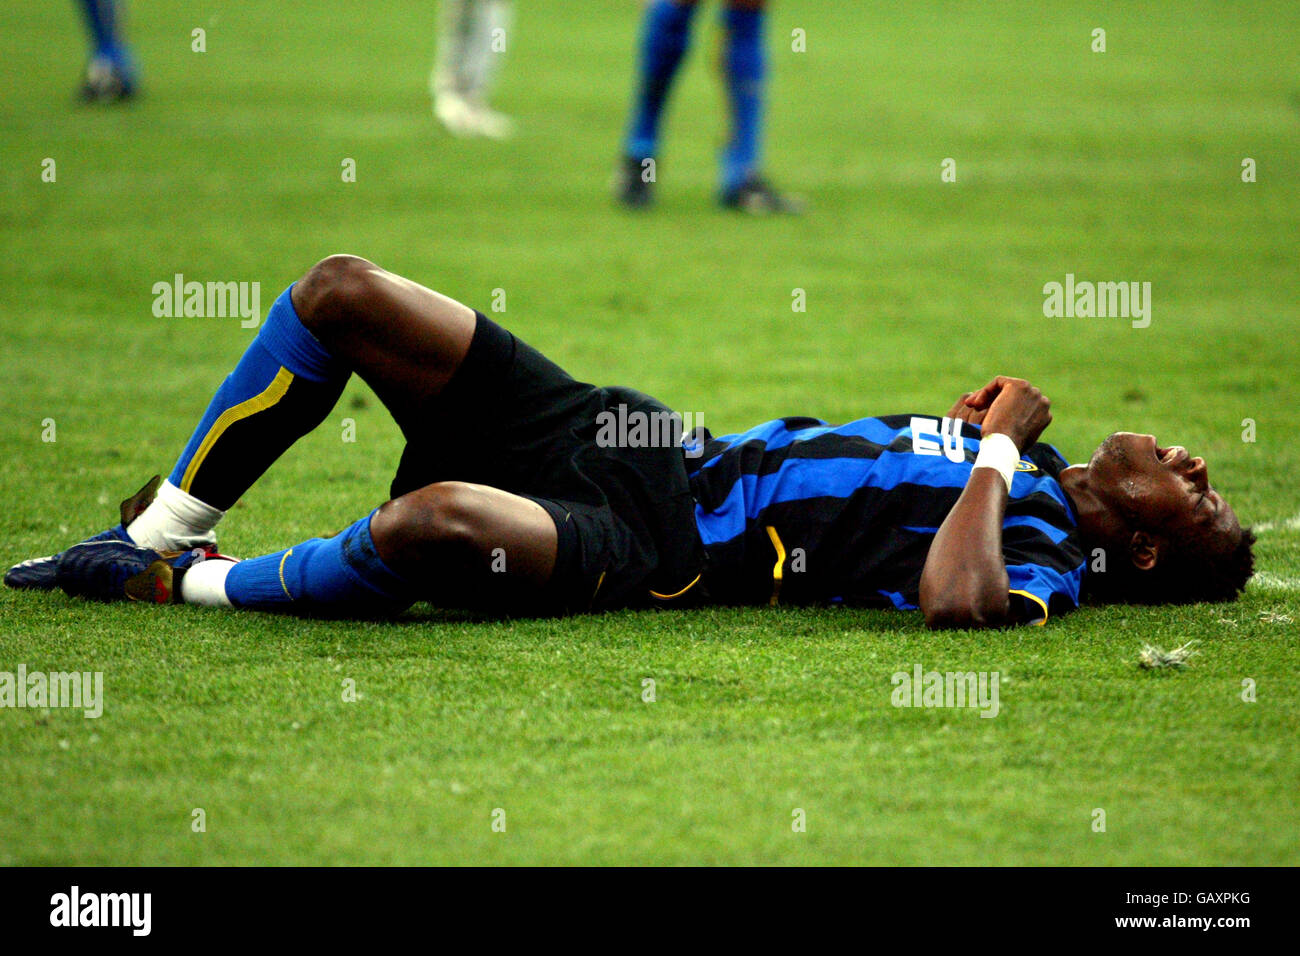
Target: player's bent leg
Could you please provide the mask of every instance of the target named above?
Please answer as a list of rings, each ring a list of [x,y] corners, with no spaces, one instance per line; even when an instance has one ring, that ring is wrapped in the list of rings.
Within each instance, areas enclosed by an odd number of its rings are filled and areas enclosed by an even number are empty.
[[[211,531],[220,518],[295,441],[319,425],[334,406],[354,368],[361,373],[395,413],[410,414],[404,399],[419,371],[412,363],[425,363],[429,389],[436,390],[452,375],[465,350],[456,337],[456,319],[467,313],[471,337],[474,312],[352,256],[331,256],[319,263],[275,300],[256,338],[218,390],[154,503],[127,529],[135,543],[161,550],[184,549],[211,542]],[[442,307],[430,315],[429,298]]]
[[[545,592],[555,570],[558,541],[556,526],[550,514],[536,501],[483,485],[460,482],[438,482],[389,501],[376,512],[370,526],[376,550],[388,566],[410,583],[416,595],[439,606],[521,613],[543,612],[551,607]]]
[[[276,299],[258,334],[214,396],[166,482],[123,518],[123,525],[91,540],[110,538],[163,552],[215,547],[214,528],[223,515],[286,449],[321,422],[333,407],[353,369],[362,373],[403,427],[417,420],[422,403],[441,389],[455,373],[472,340],[477,316],[471,309],[353,256],[332,256],[315,265],[304,278]],[[57,554],[16,565],[4,578],[8,586],[45,589],[56,587]]]
[[[332,537],[309,539],[281,552],[241,561],[196,551],[169,555],[121,541],[78,544],[64,552],[58,559],[58,585],[70,595],[108,601],[127,599],[147,603],[186,603],[215,606],[291,611],[305,614],[327,612],[368,615],[397,611],[411,604],[407,583],[387,568],[375,552],[369,533],[370,514]]]
[[[285,550],[239,562],[194,554],[171,557],[124,542],[77,545],[59,559],[59,585],[70,595],[106,600],[128,599],[152,603],[188,603],[307,614],[334,613],[365,615],[393,613],[420,599],[439,606],[505,613],[547,613],[554,609],[545,594],[556,564],[558,531],[548,511],[534,501],[484,486],[458,482],[433,484],[389,502],[332,537],[310,539]]]
[[[127,529],[132,542],[160,550],[182,550],[214,542],[213,529],[227,511],[295,441],[318,426],[334,407],[351,374],[347,364],[336,358],[312,335],[295,312],[290,289],[278,296],[257,334],[231,373],[220,385],[155,500]]]
[[[360,372],[401,422],[413,416],[412,402],[441,388],[458,367],[474,331],[474,311],[353,256],[335,255],[322,260],[276,299],[255,339],[219,389],[151,509],[128,529],[137,544],[163,549],[191,547],[196,541],[184,536],[206,533],[286,449],[322,422],[334,406],[353,370]]]
[[[115,540],[163,552],[215,548],[214,530],[223,515],[289,446],[320,423],[333,407],[351,374],[346,365],[334,359],[300,322],[287,291],[277,298],[258,332],[231,373],[222,381],[165,483],[152,482],[121,506],[122,524],[87,540]],[[9,587],[44,589],[57,587],[58,554],[25,562],[10,569],[4,580]]]
[[[373,389],[404,431],[416,421],[426,402],[445,388],[467,353],[476,328],[475,310],[356,256],[333,255],[316,264],[293,288],[293,304],[304,326],[331,353],[357,372]]]

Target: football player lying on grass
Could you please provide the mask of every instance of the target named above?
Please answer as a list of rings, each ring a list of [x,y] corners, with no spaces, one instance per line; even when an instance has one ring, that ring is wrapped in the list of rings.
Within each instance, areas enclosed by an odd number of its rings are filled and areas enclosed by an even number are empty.
[[[1001,377],[959,399],[944,418],[895,414],[832,426],[811,418],[785,418],[717,439],[699,430],[654,442],[671,411],[644,393],[581,383],[484,315],[360,258],[339,255],[321,261],[277,299],[252,344],[219,389],[166,482],[153,481],[123,505],[121,524],[57,555],[17,564],[4,577],[10,587],[52,589],[91,598],[349,615],[393,614],[414,602],[517,615],[566,614],[628,607],[789,603],[919,608],[932,627],[987,627],[1037,621],[1076,607],[1081,598],[1148,603],[1233,600],[1251,575],[1253,536],[1209,483],[1205,461],[1147,435],[1120,432],[1107,437],[1086,464],[1071,465],[1038,438],[1051,421],[1048,399],[1024,380]],[[273,554],[237,562],[216,553],[214,529],[224,514],[293,442],[325,420],[353,372],[370,384],[408,440],[387,501],[333,537],[310,539]]]

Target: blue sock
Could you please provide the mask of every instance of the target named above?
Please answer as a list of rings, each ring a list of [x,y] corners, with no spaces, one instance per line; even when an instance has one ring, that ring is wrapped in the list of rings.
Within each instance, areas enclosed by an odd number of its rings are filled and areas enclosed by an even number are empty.
[[[722,188],[724,192],[736,188],[757,171],[760,157],[766,63],[764,44],[765,11],[760,10],[726,8],[722,15],[727,34],[725,57],[725,72],[732,113],[732,132],[722,156]]]
[[[671,0],[652,0],[645,12],[640,54],[640,79],[631,123],[625,143],[625,154],[636,159],[652,157],[657,153],[659,121],[674,77],[689,44],[691,23],[695,5],[679,5]]]
[[[377,554],[369,528],[373,512],[330,539],[314,538],[280,552],[238,562],[231,567],[224,584],[227,597],[237,607],[264,610],[284,610],[343,609],[359,611],[396,611],[412,603],[408,583],[389,568]]]
[[[91,35],[94,56],[107,59],[123,70],[129,69],[129,61],[126,49],[118,36],[116,5],[114,0],[79,0]]]
[[[216,509],[227,510],[293,442],[317,426],[334,406],[351,372],[328,352],[299,319],[291,301],[291,286],[276,299],[255,339],[217,391],[167,481]]]
[[[282,366],[295,375],[316,382],[325,382],[341,377],[347,378],[349,372],[344,363],[333,356],[302,323],[292,303],[292,284],[276,298],[269,311],[255,341],[264,343],[267,350],[275,356]]]

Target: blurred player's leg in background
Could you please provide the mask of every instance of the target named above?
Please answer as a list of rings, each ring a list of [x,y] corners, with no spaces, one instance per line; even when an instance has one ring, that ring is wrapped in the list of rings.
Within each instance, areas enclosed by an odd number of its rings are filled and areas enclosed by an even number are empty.
[[[756,174],[761,148],[764,84],[766,76],[766,59],[764,47],[764,12],[761,1],[750,6],[728,5],[721,12],[725,35],[722,71],[730,108],[731,127],[730,136],[721,156],[721,192],[726,195],[734,192]]]
[[[436,56],[430,82],[435,115],[448,131],[459,136],[481,136],[494,139],[505,139],[513,133],[513,122],[509,117],[491,109],[488,100],[506,48],[506,34],[512,11],[510,0],[440,0]]]
[[[766,0],[729,0],[722,12],[722,20],[725,31],[725,43],[721,65],[730,108],[731,133],[721,157],[720,200],[724,206],[758,214],[782,212],[795,213],[802,209],[802,201],[777,193],[761,175],[760,169],[767,69],[765,45]]]
[[[725,35],[721,68],[729,106],[730,136],[722,154],[719,199],[724,206],[755,214],[800,212],[802,202],[774,190],[760,174],[766,69],[764,0],[727,0],[720,12]],[[649,0],[642,25],[637,87],[616,185],[617,197],[631,207],[645,207],[653,201],[653,186],[657,179],[661,119],[676,75],[690,43],[696,0]]]
[[[131,98],[136,92],[135,68],[130,52],[121,36],[117,2],[113,0],[77,0],[86,22],[90,47],[84,79],[80,91],[81,98],[90,102],[115,102]]]
[[[658,157],[660,122],[673,82],[690,42],[692,22],[696,7],[696,0],[649,0],[643,18],[638,67],[638,79],[629,127],[624,141],[622,164],[617,188],[619,198],[629,206],[647,206],[652,201],[653,166],[646,161]]]

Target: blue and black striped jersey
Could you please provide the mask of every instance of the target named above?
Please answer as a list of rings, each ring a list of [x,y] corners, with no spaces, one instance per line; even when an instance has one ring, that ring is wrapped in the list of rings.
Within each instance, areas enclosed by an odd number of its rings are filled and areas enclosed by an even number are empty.
[[[783,418],[734,435],[706,439],[700,456],[687,459],[696,506],[696,520],[708,557],[704,580],[712,598],[723,603],[835,603],[915,609],[918,605],[921,573],[932,539],[966,484],[979,446],[980,428],[953,419],[895,414],[832,426],[811,418]],[[1003,526],[1003,551],[1013,597],[1012,609],[1018,620],[1039,622],[1077,607],[1084,566],[1074,510],[1056,478],[1067,463],[1052,446],[1039,443],[1024,452],[1012,485]]]

